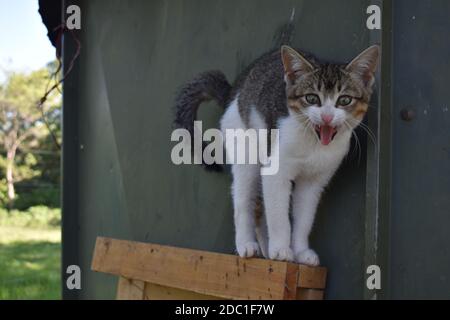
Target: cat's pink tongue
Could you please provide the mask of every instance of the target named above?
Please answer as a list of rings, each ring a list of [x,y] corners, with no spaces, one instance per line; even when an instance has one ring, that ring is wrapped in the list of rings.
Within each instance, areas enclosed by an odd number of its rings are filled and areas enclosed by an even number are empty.
[[[320,138],[322,145],[328,145],[332,140],[333,136],[336,131],[333,127],[325,125],[322,125],[320,128]]]

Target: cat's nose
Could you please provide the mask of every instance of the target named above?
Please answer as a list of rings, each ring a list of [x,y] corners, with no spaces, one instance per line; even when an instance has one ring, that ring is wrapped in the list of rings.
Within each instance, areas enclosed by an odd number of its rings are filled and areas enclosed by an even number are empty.
[[[321,114],[321,117],[324,123],[324,124],[329,125],[332,121],[334,117],[333,115],[329,114]]]

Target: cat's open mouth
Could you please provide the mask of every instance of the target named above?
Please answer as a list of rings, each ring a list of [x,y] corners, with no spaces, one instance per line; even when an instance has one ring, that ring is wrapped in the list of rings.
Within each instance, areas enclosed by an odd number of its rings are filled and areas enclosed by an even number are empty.
[[[337,133],[337,129],[338,128],[326,125],[319,126],[321,125],[316,125],[315,128],[316,133],[321,141],[322,145],[327,145],[333,140]]]

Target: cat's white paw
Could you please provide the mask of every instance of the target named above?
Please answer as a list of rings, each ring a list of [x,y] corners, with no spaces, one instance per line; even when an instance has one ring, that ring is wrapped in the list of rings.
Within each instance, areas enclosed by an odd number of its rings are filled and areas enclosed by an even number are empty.
[[[319,257],[314,250],[310,249],[306,249],[296,254],[296,262],[307,265],[312,266],[318,266],[320,263]]]
[[[293,261],[294,259],[294,257],[292,249],[288,247],[284,248],[269,248],[269,258],[273,260],[288,261]]]
[[[248,242],[240,244],[237,244],[237,251],[240,257],[244,258],[248,258],[253,257],[259,254],[260,250],[259,245],[256,241],[251,241],[253,242]]]

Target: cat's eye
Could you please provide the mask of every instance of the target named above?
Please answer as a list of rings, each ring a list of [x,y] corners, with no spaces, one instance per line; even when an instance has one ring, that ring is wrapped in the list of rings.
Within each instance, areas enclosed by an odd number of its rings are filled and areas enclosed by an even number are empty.
[[[309,104],[312,105],[319,105],[320,103],[320,99],[317,95],[313,94],[308,94],[304,96],[305,101]]]
[[[350,96],[344,95],[346,96],[342,96],[338,98],[337,104],[340,106],[347,106],[351,104],[353,100],[354,99]]]

